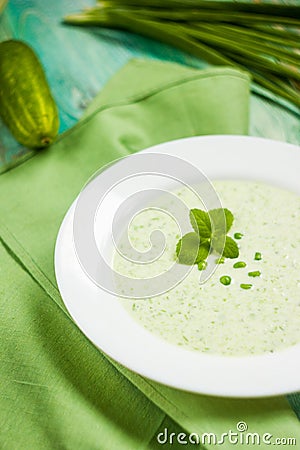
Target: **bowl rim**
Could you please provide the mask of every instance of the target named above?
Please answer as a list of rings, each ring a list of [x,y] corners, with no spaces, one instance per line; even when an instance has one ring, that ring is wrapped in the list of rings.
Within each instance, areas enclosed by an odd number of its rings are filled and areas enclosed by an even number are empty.
[[[63,220],[57,238],[55,250],[55,272],[58,286],[64,302],[74,321],[87,337],[101,350],[118,362],[141,375],[166,385],[191,392],[228,397],[260,397],[273,396],[298,391],[300,387],[299,373],[300,369],[300,344],[269,354],[235,357],[204,354],[180,348],[165,341],[150,333],[132,319],[116,298],[107,293],[102,295],[99,302],[99,288],[95,286],[82,270],[77,260],[72,240],[72,223],[76,199]],[[300,159],[299,147],[294,145],[262,138],[233,135],[215,135],[190,137],[167,142],[147,148],[141,152],[157,152],[179,156],[189,162],[196,151],[206,157],[201,169],[210,179],[229,178],[239,173],[243,180],[249,172],[250,178],[281,186],[300,194],[300,180],[295,167],[299,167]],[[234,157],[236,165],[228,171],[228,165]],[[191,163],[199,165],[200,158],[198,154]],[[253,157],[258,158],[259,164],[253,162]],[[243,158],[238,156],[243,152]]]

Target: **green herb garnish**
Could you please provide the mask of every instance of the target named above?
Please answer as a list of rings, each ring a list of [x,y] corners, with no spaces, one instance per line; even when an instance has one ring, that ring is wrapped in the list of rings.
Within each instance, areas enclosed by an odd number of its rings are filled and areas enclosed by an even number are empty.
[[[198,264],[199,270],[204,270],[204,264],[210,252],[215,252],[220,254],[219,263],[225,258],[237,258],[239,255],[239,250],[235,241],[227,235],[232,225],[234,218],[233,214],[227,209],[217,208],[208,212],[198,209],[191,209],[189,215],[191,224],[195,232],[186,233],[178,242],[176,248],[176,253],[179,263],[190,265]]]
[[[222,209],[223,208],[217,208],[219,209],[214,209],[209,211],[209,215],[215,231],[220,233],[224,232],[224,224],[225,226],[226,235],[228,233],[231,227],[234,220],[234,217],[230,210],[226,208]]]
[[[251,271],[253,272],[250,272],[249,271],[248,276],[253,277],[258,277],[262,274],[261,273],[260,271]]]
[[[239,251],[238,247],[236,243],[231,237],[227,236],[226,235],[225,241],[225,245],[223,251],[223,256],[227,258],[233,259],[238,257],[239,255]]]
[[[237,241],[238,240],[242,239],[243,235],[242,233],[236,232],[238,233],[234,233],[234,237]]]
[[[261,260],[262,258],[262,254],[260,252],[256,252],[254,258],[256,260]]]
[[[198,252],[200,247],[200,239],[199,235],[195,232],[190,232],[182,237],[178,242],[176,248],[176,252],[178,259],[179,263],[183,264],[192,265],[196,263],[197,261]]]
[[[230,285],[231,283],[231,277],[229,276],[223,276],[220,278],[220,282],[224,285]]]
[[[241,288],[246,290],[251,289],[252,285],[253,284],[240,284],[240,286]]]
[[[199,233],[202,238],[210,238],[212,233],[211,224],[210,218],[208,213],[202,210],[198,209],[194,209],[190,210],[190,216],[189,214],[191,224],[195,231],[195,232]]]
[[[246,267],[247,264],[245,262],[241,261],[238,262],[233,265],[233,268],[242,268]]]
[[[201,261],[205,261],[207,258],[209,254],[210,248],[209,242],[204,241],[204,242],[201,243],[199,249],[198,248],[197,262]]]

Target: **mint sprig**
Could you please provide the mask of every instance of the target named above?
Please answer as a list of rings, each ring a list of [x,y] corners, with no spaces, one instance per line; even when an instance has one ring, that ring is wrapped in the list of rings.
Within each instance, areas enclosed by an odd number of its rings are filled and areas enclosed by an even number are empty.
[[[178,242],[176,246],[176,252],[178,259],[179,263],[189,265],[197,264],[201,261],[206,260],[208,256],[210,248],[208,241],[200,242],[200,238],[198,233],[194,232],[190,232],[183,236]]]
[[[198,233],[201,237],[202,238],[210,238],[212,233],[211,224],[210,218],[208,213],[202,210],[198,209],[191,209],[189,215],[191,224],[196,233]]]
[[[232,225],[234,220],[234,217],[230,210],[226,208],[220,208],[216,209],[210,210],[208,214],[209,214],[213,228],[215,233],[223,234],[223,235],[228,233],[231,228]]]
[[[205,241],[201,243],[199,249],[198,248],[197,263],[198,263],[206,260],[209,254],[210,250],[210,245],[209,241]]]
[[[178,242],[176,246],[176,252],[178,259],[179,263],[183,264],[190,265],[196,264],[197,257],[200,246],[200,239],[199,235],[195,232],[190,232],[183,236]]]
[[[220,257],[224,257],[233,259],[239,257],[239,250],[235,241],[227,234],[231,228],[234,218],[233,214],[226,208],[220,208],[211,210],[207,212],[199,209],[194,208],[190,210],[189,218],[194,231],[186,234],[178,242],[176,248],[176,253],[179,263],[189,265],[198,264],[205,261],[210,253],[214,252],[218,253]]]
[[[225,240],[225,244],[222,255],[226,258],[228,258],[233,259],[238,257],[239,255],[239,249],[236,243],[231,237],[227,236],[226,236]]]

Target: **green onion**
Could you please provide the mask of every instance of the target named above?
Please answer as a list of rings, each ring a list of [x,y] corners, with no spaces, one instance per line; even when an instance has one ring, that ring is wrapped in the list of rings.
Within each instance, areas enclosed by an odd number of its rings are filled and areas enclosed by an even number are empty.
[[[299,43],[299,30],[295,30],[288,28],[276,28],[271,25],[252,24],[251,28],[255,31],[257,31],[261,32],[266,33],[270,36],[275,37],[277,37],[281,39],[281,44],[291,41],[295,41],[298,43],[294,46],[298,47]]]
[[[241,261],[236,263],[233,265],[233,268],[243,268],[247,266],[247,264],[245,262]]]
[[[144,7],[151,11],[155,9],[162,10],[188,10],[192,9],[197,10],[215,10],[218,12],[223,10],[227,11],[256,13],[295,18],[295,17],[299,17],[299,9],[297,5],[276,4],[268,3],[251,3],[224,1],[190,0],[120,0],[98,0],[98,7],[121,8],[139,8]]]
[[[252,284],[240,284],[240,287],[243,289],[247,290],[252,288]]]
[[[225,65],[249,71],[252,75],[253,81],[300,107],[300,94],[296,84],[292,85],[291,80],[300,81],[300,57],[296,50],[300,48],[300,5],[272,4],[266,2],[258,3],[223,1],[190,0],[124,0],[100,0],[94,8],[89,8],[82,13],[69,15],[64,19],[65,23],[75,25],[96,26],[126,30],[165,42],[215,65]],[[285,25],[285,29],[273,27],[278,24]]]
[[[264,42],[267,46],[276,44],[282,47],[282,46],[287,47],[300,48],[300,37],[286,29],[284,30],[276,30],[269,27],[266,31],[263,27],[254,27],[254,25],[250,28],[242,25],[230,24],[220,24],[216,25],[218,26],[218,30],[223,36],[223,34],[227,36],[231,35],[239,39],[246,39],[250,40],[254,42]],[[200,24],[203,26],[207,26],[210,24]]]
[[[243,234],[239,232],[235,232],[237,233],[234,233],[234,239],[238,240],[242,239],[243,235]]]
[[[248,272],[248,276],[251,277],[258,277],[262,274],[261,273],[260,271],[251,271],[253,272]]]
[[[260,14],[256,16],[250,13],[231,12],[215,10],[210,11],[208,10],[204,11],[194,10],[177,10],[175,11],[171,10],[167,11],[163,10],[157,11],[146,10],[139,8],[131,8],[129,9],[117,8],[117,10],[122,13],[128,12],[143,15],[147,18],[180,22],[198,21],[205,22],[212,22],[220,20],[220,14],[221,16],[221,22],[230,23],[237,21],[242,24],[261,23],[266,24],[264,23],[278,24],[290,26],[299,26],[299,19],[290,18],[290,17],[269,16]]]
[[[262,254],[260,252],[256,252],[254,258],[256,260],[261,260],[262,258]]]
[[[300,67],[300,56],[284,47],[268,43],[256,39],[243,31],[238,31],[231,28],[219,26],[219,31],[226,36],[226,41],[228,41],[229,45],[235,42],[235,48],[237,48],[238,52],[245,55],[245,49],[257,52],[254,56],[255,57],[260,54],[274,57],[279,59],[282,58],[282,61],[293,64],[296,66]],[[197,35],[197,31],[207,33],[208,36],[215,36],[215,27],[210,24],[203,24],[193,29],[192,29],[186,31],[192,35]],[[230,48],[225,42],[225,48]],[[300,49],[300,36],[298,44]],[[219,37],[217,37],[218,41]],[[243,44],[241,48],[241,44]]]
[[[284,74],[295,79],[300,80],[300,71],[296,71],[283,63],[287,62],[291,62],[296,64],[295,67],[300,70],[300,57],[296,57],[296,54],[290,54],[290,58],[288,60],[274,61],[258,54],[258,53],[254,51],[258,46],[261,50],[264,45],[244,44],[241,46],[239,42],[216,35],[215,30],[207,31],[202,31],[200,26],[199,29],[191,28],[188,31],[191,36],[199,38],[207,44],[212,44],[219,48],[219,47],[229,51],[231,54],[235,54],[237,59],[241,54],[244,61],[246,56],[252,63],[253,67],[260,69],[266,69],[275,74]],[[281,49],[275,51],[269,51],[268,54],[274,57],[282,55]],[[185,30],[183,27],[179,29]]]

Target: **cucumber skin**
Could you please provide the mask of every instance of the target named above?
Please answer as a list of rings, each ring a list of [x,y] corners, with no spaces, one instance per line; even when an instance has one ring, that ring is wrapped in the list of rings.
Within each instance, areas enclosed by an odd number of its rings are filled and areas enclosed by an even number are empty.
[[[59,125],[58,111],[50,90],[44,71],[35,53],[28,45],[21,41],[15,40],[0,42],[0,116],[18,142],[27,147],[35,149],[45,147],[51,144],[55,139],[58,133]]]

